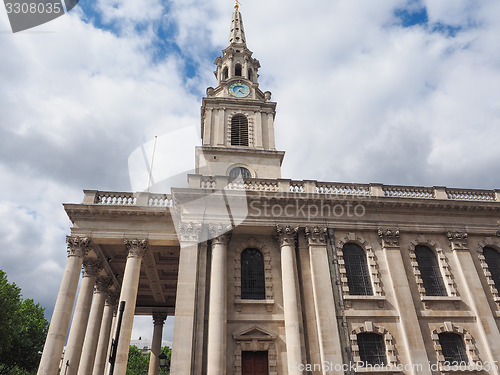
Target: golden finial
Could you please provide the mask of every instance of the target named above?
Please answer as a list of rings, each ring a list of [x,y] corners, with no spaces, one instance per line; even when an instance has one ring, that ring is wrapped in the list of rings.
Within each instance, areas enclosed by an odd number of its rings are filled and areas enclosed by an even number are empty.
[[[234,7],[237,12],[239,9],[240,2],[237,0],[235,0],[235,5]]]

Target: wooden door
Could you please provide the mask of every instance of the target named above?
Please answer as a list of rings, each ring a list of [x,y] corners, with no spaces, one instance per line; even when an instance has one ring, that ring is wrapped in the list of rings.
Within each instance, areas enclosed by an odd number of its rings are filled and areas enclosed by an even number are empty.
[[[268,375],[268,351],[255,351],[257,352],[243,351],[242,354],[242,375]]]

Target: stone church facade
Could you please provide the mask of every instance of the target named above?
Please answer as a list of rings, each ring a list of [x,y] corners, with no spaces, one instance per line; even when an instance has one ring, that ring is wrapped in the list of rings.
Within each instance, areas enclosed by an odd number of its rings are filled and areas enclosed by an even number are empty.
[[[258,81],[260,65],[247,47],[241,14],[236,6],[232,19],[229,45],[216,61],[217,88],[208,88],[201,110],[202,145],[196,148],[196,173],[188,176],[189,188],[173,188],[171,194],[84,191],[83,203],[64,206],[73,225],[68,240],[68,258],[38,374],[97,375],[110,374],[125,375],[134,315],[152,315],[153,342],[149,374],[158,374],[162,327],[167,316],[175,316],[171,375],[206,374],[213,375],[340,374],[367,373],[386,374],[499,374],[500,348],[500,191],[288,180],[280,176],[284,152],[275,149],[274,122],[276,107],[269,91],[261,91]],[[111,354],[115,359],[113,366],[107,361]]]

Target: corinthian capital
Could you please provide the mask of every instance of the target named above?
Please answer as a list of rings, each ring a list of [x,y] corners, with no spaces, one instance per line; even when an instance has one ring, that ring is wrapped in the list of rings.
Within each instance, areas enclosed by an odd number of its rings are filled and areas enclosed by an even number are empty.
[[[96,291],[99,292],[105,292],[107,293],[112,284],[112,280],[110,277],[106,276],[104,277],[98,277],[96,281]]]
[[[90,239],[86,237],[72,236],[67,236],[66,239],[68,250],[68,256],[75,256],[84,258],[91,249],[91,243]]]
[[[98,259],[84,259],[83,264],[84,272],[84,276],[92,276],[96,277],[103,268],[102,262]]]
[[[209,227],[209,234],[211,239],[212,237],[212,244],[220,244],[227,245],[231,237],[231,232],[232,228],[231,225],[219,224],[210,224]]]
[[[326,245],[326,241],[327,235],[328,232],[326,227],[323,227],[316,226],[312,227],[306,227],[305,229],[305,233],[308,240],[308,242],[310,246],[315,245]]]
[[[167,317],[167,314],[165,313],[160,313],[156,312],[152,314],[153,318],[153,324],[156,325],[161,325],[163,326],[165,321]]]
[[[143,239],[124,239],[124,241],[128,257],[131,257],[142,258],[145,253],[146,252],[148,247],[148,243],[147,240]]]
[[[382,239],[382,245],[384,248],[393,247],[398,247],[400,246],[399,239],[399,234],[400,234],[398,229],[391,228],[387,228],[385,229],[379,229],[378,232],[379,237]]]
[[[294,246],[299,227],[298,226],[292,227],[289,225],[277,225],[276,228],[276,232],[278,236],[280,247],[287,246]]]
[[[200,240],[202,228],[202,224],[186,223],[180,223],[176,226],[178,239],[182,242],[199,242]]]
[[[451,244],[452,250],[468,249],[467,240],[468,236],[466,232],[456,231],[453,232],[449,232],[448,231],[447,236]]]

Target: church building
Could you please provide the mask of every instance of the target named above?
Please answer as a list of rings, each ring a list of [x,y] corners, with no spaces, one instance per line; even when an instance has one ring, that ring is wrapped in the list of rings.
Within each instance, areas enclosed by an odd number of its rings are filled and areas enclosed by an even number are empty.
[[[109,192],[85,190],[82,203],[63,205],[72,223],[67,262],[37,375],[125,375],[134,315],[151,315],[153,335],[149,375],[158,375],[163,324],[167,316],[175,316],[171,375],[397,374],[418,375],[500,374],[500,190],[477,190],[441,187],[398,186],[291,180],[280,176],[285,152],[276,150],[274,126],[277,104],[259,84],[260,63],[247,46],[241,13],[236,5],[231,22],[229,44],[215,62],[216,88],[208,87],[201,109],[201,146],[196,148],[195,173],[186,176],[189,186],[161,194],[145,192]]]

